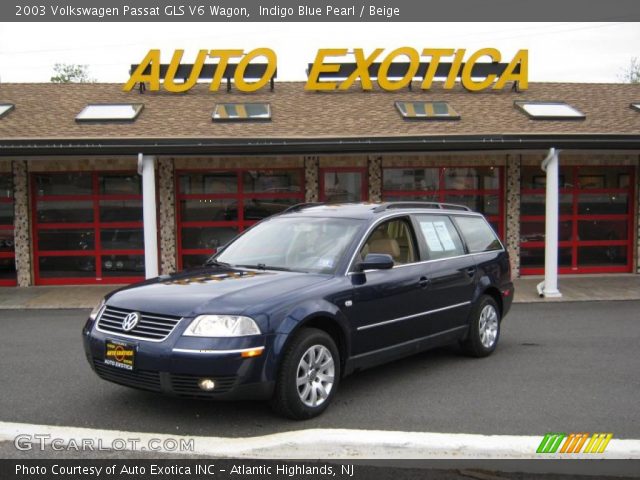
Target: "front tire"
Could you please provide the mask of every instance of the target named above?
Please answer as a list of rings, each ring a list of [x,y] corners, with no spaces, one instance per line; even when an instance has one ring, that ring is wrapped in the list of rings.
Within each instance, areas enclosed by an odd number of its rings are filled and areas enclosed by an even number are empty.
[[[312,328],[306,328],[296,333],[289,345],[283,359],[276,383],[275,393],[271,403],[273,409],[280,414],[289,418],[300,420],[312,418],[322,413],[329,405],[338,387],[340,376],[340,363],[339,352],[333,339],[324,331]]]
[[[471,314],[470,319],[469,330],[466,338],[461,344],[463,350],[467,355],[475,357],[485,357],[491,354],[496,348],[499,340],[500,332],[500,311],[495,301],[491,296],[483,295],[477,303]]]

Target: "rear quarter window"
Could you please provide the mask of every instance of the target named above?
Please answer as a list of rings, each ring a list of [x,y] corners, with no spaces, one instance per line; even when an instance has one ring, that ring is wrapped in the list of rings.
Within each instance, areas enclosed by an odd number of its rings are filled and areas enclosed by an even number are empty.
[[[475,253],[502,249],[502,245],[495,233],[486,221],[482,217],[460,216],[456,216],[455,221],[464,238],[470,253]]]

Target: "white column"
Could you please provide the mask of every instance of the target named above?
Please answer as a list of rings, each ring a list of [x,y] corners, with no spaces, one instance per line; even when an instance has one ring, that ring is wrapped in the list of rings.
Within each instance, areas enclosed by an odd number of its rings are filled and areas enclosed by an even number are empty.
[[[558,235],[559,213],[559,152],[552,147],[542,165],[542,170],[546,171],[546,201],[545,224],[545,274],[544,281],[538,285],[538,291],[541,296],[548,297],[561,297],[562,295],[558,289]]]
[[[142,177],[143,209],[144,239],[145,261],[145,277],[148,279],[158,276],[158,253],[156,203],[155,172],[155,157],[144,155],[141,152],[138,156],[138,172]]]

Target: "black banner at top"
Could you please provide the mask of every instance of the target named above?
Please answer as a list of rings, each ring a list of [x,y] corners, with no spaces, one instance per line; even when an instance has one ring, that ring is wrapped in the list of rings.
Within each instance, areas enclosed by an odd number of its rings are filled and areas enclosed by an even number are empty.
[[[0,18],[6,22],[255,22],[382,22],[471,21],[476,22],[499,21],[640,21],[640,1],[634,0],[422,0],[233,0],[11,0],[0,2]]]

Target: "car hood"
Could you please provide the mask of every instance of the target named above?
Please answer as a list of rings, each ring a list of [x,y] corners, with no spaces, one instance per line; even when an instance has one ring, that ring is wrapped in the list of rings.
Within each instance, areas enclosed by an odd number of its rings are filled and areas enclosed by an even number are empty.
[[[327,275],[296,272],[264,271],[241,269],[216,268],[212,267],[186,271],[168,276],[163,276],[123,288],[110,295],[107,302],[111,306],[147,312],[181,316],[192,316],[205,313],[220,314],[240,314],[253,306],[269,301],[279,300],[287,302],[287,298],[307,287],[329,279]]]

